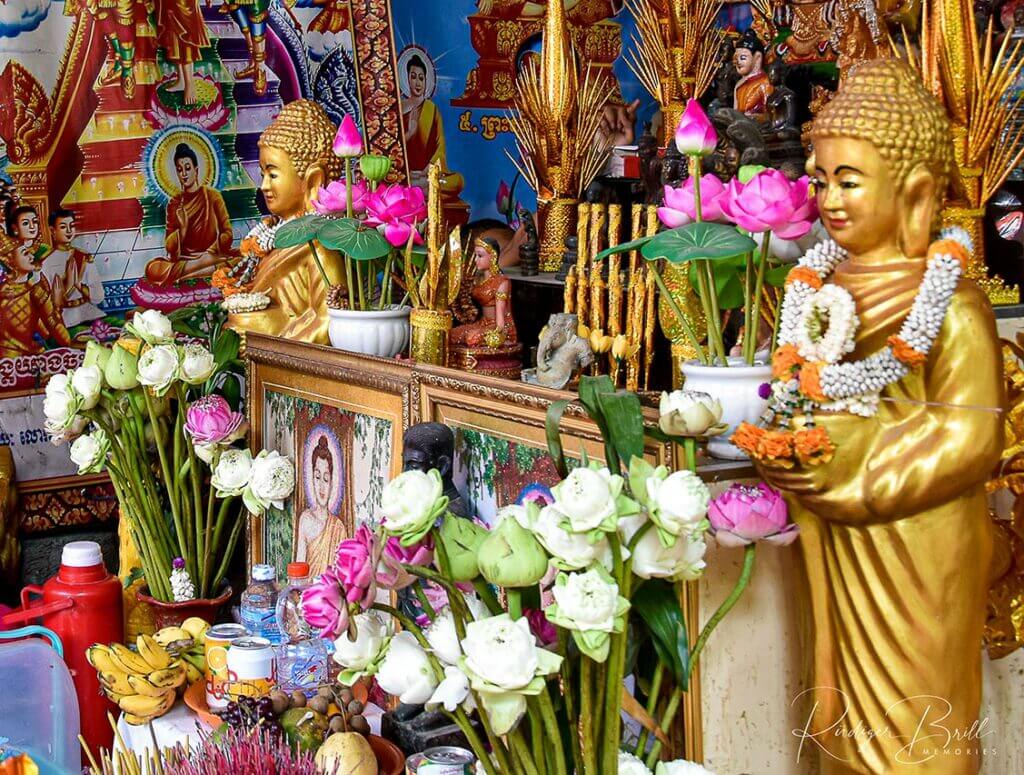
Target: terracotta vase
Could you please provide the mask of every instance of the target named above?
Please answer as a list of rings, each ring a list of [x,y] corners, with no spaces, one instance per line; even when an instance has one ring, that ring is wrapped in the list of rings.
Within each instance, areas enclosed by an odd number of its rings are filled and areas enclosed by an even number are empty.
[[[374,735],[368,735],[368,741],[377,761],[380,775],[403,775],[406,771],[404,754],[399,747],[384,738]]]
[[[165,602],[157,600],[148,594],[148,587],[144,587],[138,591],[137,596],[138,600],[148,605],[152,613],[153,620],[157,629],[170,626],[179,626],[187,619],[191,617],[199,617],[212,624],[217,622],[217,615],[221,607],[226,604],[232,594],[232,589],[229,585],[225,585],[221,594],[215,599],[198,599],[182,602]]]

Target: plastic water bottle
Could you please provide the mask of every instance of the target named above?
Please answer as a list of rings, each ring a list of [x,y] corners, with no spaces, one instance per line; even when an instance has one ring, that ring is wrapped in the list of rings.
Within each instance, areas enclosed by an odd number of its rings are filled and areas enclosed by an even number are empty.
[[[287,568],[288,582],[277,597],[276,616],[281,638],[277,651],[277,675],[279,688],[283,691],[290,693],[297,689],[302,691],[308,696],[312,696],[322,684],[327,683],[328,673],[326,642],[315,635],[303,617],[301,607],[302,592],[310,584],[308,563],[290,563]]]
[[[252,567],[252,578],[249,585],[242,595],[240,608],[241,622],[249,631],[253,637],[267,638],[273,644],[280,643],[280,632],[277,625],[276,608],[278,590],[275,580],[276,572],[272,565],[257,564]]]

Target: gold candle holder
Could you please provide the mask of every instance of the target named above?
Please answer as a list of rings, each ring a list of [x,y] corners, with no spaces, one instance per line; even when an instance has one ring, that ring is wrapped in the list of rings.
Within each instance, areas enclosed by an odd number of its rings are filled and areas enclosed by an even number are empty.
[[[587,319],[588,285],[588,234],[591,204],[587,203],[580,203],[578,208],[577,229],[577,261],[575,266],[576,296],[575,310],[580,323],[586,323]]]
[[[591,330],[605,330],[605,309],[603,299],[604,283],[601,278],[601,268],[595,260],[595,256],[600,252],[607,211],[607,206],[600,204],[593,204],[591,208],[590,237],[590,261],[589,274],[590,298],[589,323]]]
[[[541,272],[556,272],[561,266],[565,251],[565,240],[572,232],[576,216],[577,202],[569,198],[557,198],[541,202],[539,208],[542,224],[542,230],[539,263]]]
[[[411,338],[410,355],[412,360],[422,363],[444,366],[448,366],[449,342],[449,334],[452,327],[453,315],[449,310],[413,309],[410,314],[410,328]]]
[[[622,332],[621,318],[622,300],[622,280],[620,273],[621,254],[616,253],[608,258],[608,326],[610,335],[616,336]],[[618,244],[621,236],[622,206],[614,203],[608,207],[608,245]]]

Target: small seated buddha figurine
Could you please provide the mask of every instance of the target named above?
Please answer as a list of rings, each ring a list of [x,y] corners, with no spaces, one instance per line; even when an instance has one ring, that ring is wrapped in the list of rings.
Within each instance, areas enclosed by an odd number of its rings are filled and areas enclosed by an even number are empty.
[[[322,108],[310,100],[296,100],[286,105],[261,136],[258,145],[264,200],[273,217],[258,225],[243,242],[243,254],[248,250],[257,254],[258,262],[245,291],[269,297],[269,306],[259,311],[232,313],[228,325],[240,332],[248,331],[317,344],[328,344],[327,288],[308,244],[280,249],[273,247],[273,232],[276,226],[290,219],[312,212],[312,199],[320,187],[340,177],[341,161],[332,151],[336,128]],[[318,245],[317,254],[332,285],[342,284],[342,257]],[[253,257],[243,255],[243,263]]]
[[[748,29],[736,45],[733,57],[733,63],[739,78],[735,85],[733,107],[761,123],[767,119],[767,104],[773,90],[772,84],[764,70],[764,59],[765,47],[753,29]]]
[[[463,286],[452,309],[457,319],[464,322],[451,330],[449,342],[452,365],[470,371],[519,380],[521,373],[522,345],[518,341],[510,300],[511,282],[501,271],[499,263],[500,249],[497,240],[489,237],[479,237],[474,244],[475,273],[469,276],[464,275]]]
[[[761,476],[783,492],[798,525],[814,627],[814,655],[803,744],[821,748],[822,773],[962,775],[979,771],[984,733],[977,726],[982,686],[981,647],[993,539],[984,486],[1003,449],[1004,386],[1001,353],[992,310],[982,290],[959,273],[969,254],[954,239],[932,240],[954,161],[948,116],[915,73],[897,59],[869,61],[848,75],[834,99],[820,112],[810,131],[815,154],[809,162],[822,220],[832,240],[813,249],[791,273],[781,320],[792,293],[814,299],[819,287],[844,290],[854,302],[857,324],[848,355],[819,355],[783,322],[773,363],[774,391],[793,391],[799,404],[791,432],[743,426],[732,439],[752,453]],[[772,411],[761,419],[770,426],[783,416]]]
[[[767,122],[765,129],[767,136],[772,140],[778,142],[800,140],[796,94],[784,84],[788,68],[782,60],[776,60],[768,66],[767,73],[773,89],[766,106]]]

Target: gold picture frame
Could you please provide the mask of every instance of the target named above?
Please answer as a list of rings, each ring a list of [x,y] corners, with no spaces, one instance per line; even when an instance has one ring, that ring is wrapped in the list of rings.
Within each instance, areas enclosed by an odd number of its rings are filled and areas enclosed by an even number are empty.
[[[312,573],[318,573],[337,541],[353,534],[357,524],[375,519],[375,501],[384,483],[401,471],[401,436],[411,420],[407,389],[411,368],[396,361],[364,357],[335,349],[249,333],[246,337],[247,398],[251,449],[276,449],[296,460],[296,495],[282,511],[272,510],[262,517],[251,517],[248,528],[247,565],[272,561],[280,572],[288,562],[298,558],[310,563]],[[331,481],[320,509],[327,512],[323,529],[310,541],[302,542],[304,512],[295,505],[311,505],[316,499],[307,474],[317,469],[308,443],[317,427],[331,438]],[[352,425],[362,425],[363,433],[352,432]],[[330,417],[318,426],[312,419]],[[300,429],[309,436],[302,438],[295,436]]]

